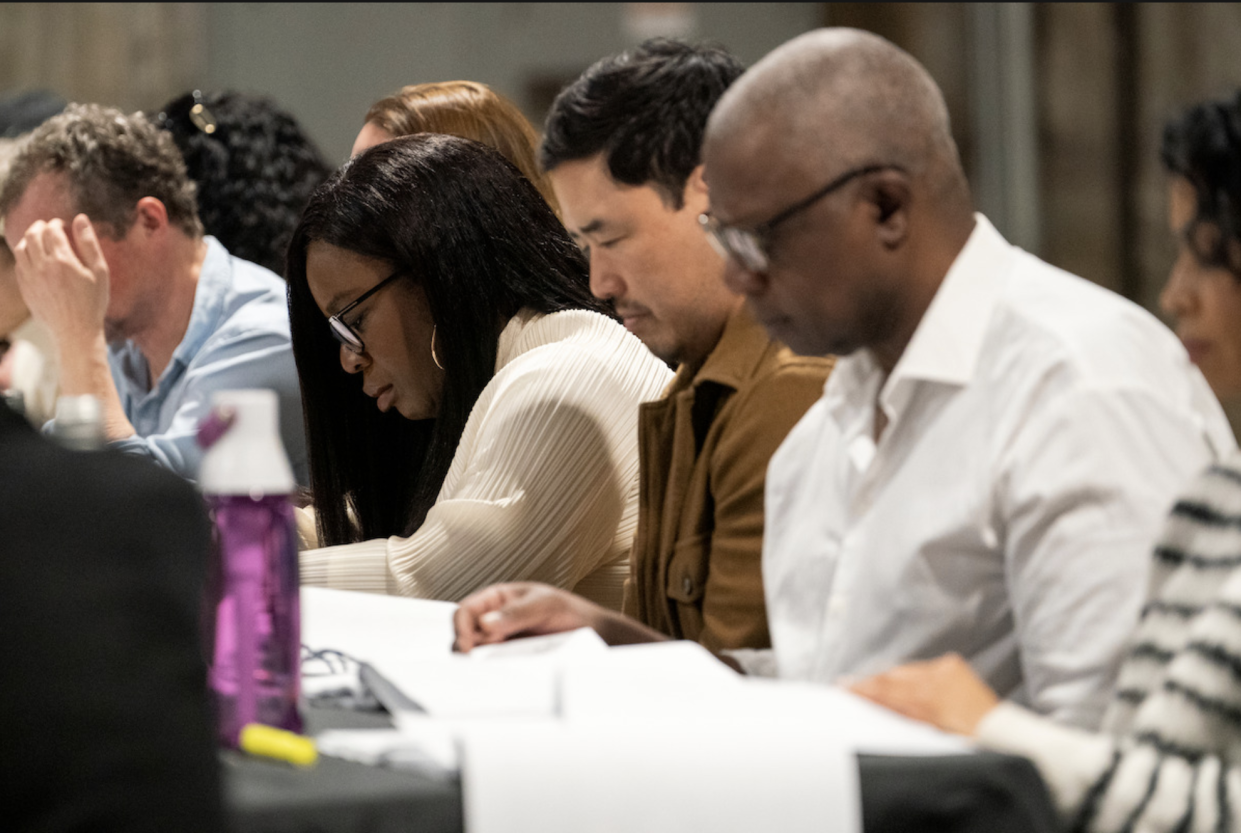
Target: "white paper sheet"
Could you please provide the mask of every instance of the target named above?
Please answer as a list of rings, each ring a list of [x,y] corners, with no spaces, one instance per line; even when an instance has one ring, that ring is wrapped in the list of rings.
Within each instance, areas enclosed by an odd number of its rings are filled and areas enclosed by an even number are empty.
[[[654,833],[784,831],[788,833],[856,833],[861,827],[856,761],[850,749],[831,742],[818,727],[737,716],[732,722],[624,718],[611,721],[563,721],[549,725],[500,724],[463,731],[463,781],[466,833],[559,833],[640,831]]]
[[[606,721],[622,714],[628,719],[688,719],[731,723],[752,718],[769,720],[776,716],[785,721],[823,727],[835,738],[858,752],[874,754],[921,755],[965,754],[973,751],[972,745],[958,736],[946,734],[923,723],[910,720],[838,688],[817,684],[744,677],[734,673],[698,644],[683,641],[613,648],[603,655],[585,656],[566,666],[561,675],[561,714],[565,719],[579,721]]]
[[[331,648],[370,663],[401,691],[433,715],[448,718],[495,717],[551,717],[559,713],[559,677],[564,665],[575,658],[608,653],[607,645],[590,629],[479,648],[465,656],[451,653],[455,604],[305,586],[302,590],[302,642],[315,650]]]
[[[445,657],[450,653],[454,635],[451,617],[457,605],[450,603],[306,586],[301,587],[302,643],[314,649],[334,649],[375,665],[386,672],[386,667],[411,661]]]
[[[451,767],[454,752],[461,750],[467,833],[590,831],[747,831],[772,829],[824,833],[856,833],[861,827],[855,753],[904,754],[958,754],[970,748],[962,741],[900,717],[840,690],[816,685],[741,678],[695,643],[677,642],[609,649],[590,631],[505,645],[464,656],[451,655],[451,604],[309,588],[303,588],[303,641],[315,648],[336,648],[368,662],[437,717],[400,717],[397,732],[328,738],[337,754],[366,757],[403,755]]]

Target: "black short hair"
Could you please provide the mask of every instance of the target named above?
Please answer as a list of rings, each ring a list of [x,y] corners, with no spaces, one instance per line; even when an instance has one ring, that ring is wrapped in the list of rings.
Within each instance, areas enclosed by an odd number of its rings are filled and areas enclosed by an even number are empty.
[[[1184,178],[1193,186],[1197,197],[1197,212],[1193,222],[1197,224],[1209,223],[1217,227],[1220,233],[1211,237],[1214,242],[1211,250],[1195,252],[1203,263],[1228,269],[1241,280],[1241,263],[1230,253],[1241,240],[1241,90],[1228,99],[1202,101],[1165,125],[1160,158],[1168,173]],[[1192,245],[1200,241],[1197,235],[1189,234],[1188,238]]]
[[[709,114],[725,91],[744,72],[744,65],[723,47],[712,45],[694,45],[670,39],[653,39],[633,49],[599,60],[557,96],[546,119],[544,139],[540,147],[540,165],[549,172],[560,164],[604,153],[611,176],[617,181],[630,186],[652,185],[670,206],[680,209],[687,180],[700,161],[700,150]]]
[[[590,294],[588,264],[534,184],[497,151],[474,141],[450,135],[421,133],[377,145],[349,161],[314,193],[292,238],[288,254],[289,305],[293,351],[301,383],[313,495],[322,546],[415,533],[439,493],[474,403],[494,375],[500,328],[521,309],[544,313],[581,308],[615,317],[609,306]],[[362,377],[344,372],[339,359],[340,349],[309,289],[306,272],[307,249],[314,240],[390,263],[425,291],[436,330],[438,354],[445,371],[437,418],[413,423],[394,412],[382,414],[361,390]]]
[[[284,255],[292,233],[311,194],[328,176],[332,170],[295,118],[266,97],[232,92],[192,92],[168,102],[153,120],[170,134],[182,153],[189,177],[197,184],[198,213],[206,233],[215,236],[231,254],[284,275]]]

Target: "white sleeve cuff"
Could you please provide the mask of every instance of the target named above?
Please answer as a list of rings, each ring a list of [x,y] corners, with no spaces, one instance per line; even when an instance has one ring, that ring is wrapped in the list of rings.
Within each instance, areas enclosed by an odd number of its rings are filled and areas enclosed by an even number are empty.
[[[1076,812],[1087,791],[1107,769],[1112,759],[1114,743],[1110,736],[1064,725],[1005,700],[985,715],[976,728],[976,739],[980,745],[995,751],[1027,757],[1036,765],[1062,815],[1068,816]]]
[[[338,589],[385,594],[397,592],[388,567],[388,539],[377,539],[359,543],[307,550],[300,553],[301,584],[305,585],[322,586]]]
[[[760,677],[778,677],[778,671],[774,651],[770,649],[734,649],[721,651],[721,654],[736,661],[746,675]]]

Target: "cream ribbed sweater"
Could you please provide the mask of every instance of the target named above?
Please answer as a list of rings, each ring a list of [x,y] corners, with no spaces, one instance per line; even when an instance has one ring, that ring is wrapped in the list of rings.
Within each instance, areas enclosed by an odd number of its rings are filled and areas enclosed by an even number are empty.
[[[457,601],[475,590],[497,581],[534,580],[569,589],[618,610],[637,516],[638,479],[637,422],[639,403],[659,397],[672,372],[619,324],[595,312],[569,311],[542,316],[523,313],[510,321],[498,339],[496,374],[475,403],[437,500],[415,535],[304,551],[301,555],[302,584]]]

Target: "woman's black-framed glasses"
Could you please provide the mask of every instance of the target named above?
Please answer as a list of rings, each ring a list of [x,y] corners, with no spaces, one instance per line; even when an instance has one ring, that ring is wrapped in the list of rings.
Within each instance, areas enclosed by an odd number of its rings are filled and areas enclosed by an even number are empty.
[[[857,177],[883,170],[895,169],[901,170],[900,166],[888,164],[872,164],[849,170],[806,198],[781,211],[768,221],[750,228],[742,228],[724,224],[708,213],[699,214],[699,221],[716,251],[724,258],[732,258],[746,270],[754,272],[764,272],[770,267],[770,258],[767,248],[771,233],[776,227]]]
[[[358,354],[364,352],[365,348],[363,341],[356,331],[344,320],[344,316],[384,287],[405,273],[404,270],[397,270],[361,295],[336,313],[328,318],[328,322],[331,332],[335,339],[351,352]]]

